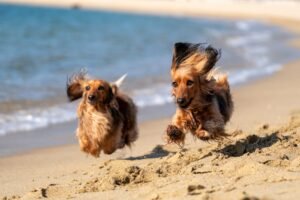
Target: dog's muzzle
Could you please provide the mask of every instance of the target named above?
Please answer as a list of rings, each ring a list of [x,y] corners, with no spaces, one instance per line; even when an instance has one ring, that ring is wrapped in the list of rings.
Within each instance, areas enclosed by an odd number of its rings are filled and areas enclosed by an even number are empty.
[[[90,103],[94,103],[96,99],[96,96],[94,95],[90,95],[89,94],[88,99]]]
[[[192,100],[193,99],[188,100],[185,98],[178,98],[177,97],[176,102],[180,108],[186,109],[184,108],[186,108],[191,104]]]

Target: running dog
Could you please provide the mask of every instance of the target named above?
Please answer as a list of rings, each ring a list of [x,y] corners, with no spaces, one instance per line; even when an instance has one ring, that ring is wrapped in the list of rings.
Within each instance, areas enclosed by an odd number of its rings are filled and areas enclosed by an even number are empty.
[[[137,119],[137,109],[134,103],[130,97],[120,91],[119,92],[119,87],[125,77],[125,75],[119,79],[119,80],[112,84],[104,80],[98,80],[100,79],[92,80],[87,77],[86,72],[82,71],[68,79],[67,84],[67,95],[69,100],[73,101],[77,99],[82,98],[77,111],[79,122],[77,130],[77,136],[81,150],[98,158],[102,150],[106,154],[111,154],[117,150],[122,148],[126,145],[130,147],[133,142],[138,138]]]
[[[174,98],[177,105],[177,109],[175,114],[172,119],[172,123],[167,128],[166,132],[167,142],[170,143],[175,143],[179,145],[183,145],[185,139],[186,133],[190,132],[196,137],[202,140],[217,139],[223,136],[227,136],[224,130],[225,123],[229,121],[233,111],[233,103],[230,91],[230,87],[226,75],[222,74],[217,74],[213,67],[220,57],[220,50],[218,50],[209,45],[202,43],[197,44],[187,43],[175,43],[173,51],[173,55],[171,68],[172,90],[172,95]]]

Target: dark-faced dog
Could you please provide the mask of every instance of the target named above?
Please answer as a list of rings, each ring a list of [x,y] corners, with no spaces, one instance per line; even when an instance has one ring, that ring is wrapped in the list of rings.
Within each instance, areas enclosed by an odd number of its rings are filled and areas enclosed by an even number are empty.
[[[167,141],[171,143],[184,144],[185,137],[186,133],[190,132],[196,137],[203,140],[215,139],[226,135],[224,129],[225,124],[229,121],[233,111],[233,103],[230,92],[230,88],[227,80],[227,76],[223,74],[217,74],[213,69],[220,56],[220,50],[218,50],[209,45],[204,44],[180,43],[176,43],[174,47],[171,70],[172,86],[173,86],[172,95],[174,98],[177,105],[177,109],[171,124],[167,129]]]

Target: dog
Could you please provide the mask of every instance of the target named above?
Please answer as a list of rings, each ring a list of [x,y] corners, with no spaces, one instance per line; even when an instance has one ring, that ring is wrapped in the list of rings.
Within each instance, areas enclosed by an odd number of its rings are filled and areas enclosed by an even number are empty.
[[[102,150],[106,154],[111,154],[117,150],[125,147],[126,144],[129,148],[133,142],[137,140],[138,136],[137,121],[137,108],[131,98],[120,91],[119,92],[119,87],[126,76],[124,76],[114,83],[111,84],[104,80],[95,79],[97,80],[89,79],[83,70],[68,79],[66,90],[69,101],[73,101],[82,98],[77,110],[78,120],[79,121],[76,133],[81,150],[98,158]]]
[[[167,126],[166,135],[167,143],[175,143],[179,145],[183,145],[185,139],[186,133],[190,132],[194,136],[202,140],[219,139],[227,135],[224,129],[225,124],[229,121],[233,111],[233,102],[230,91],[230,87],[226,75],[222,74],[218,74],[214,68],[215,64],[219,59],[221,55],[221,50],[216,49],[211,46],[204,43],[192,44],[194,43],[175,43],[173,50],[173,55],[171,67],[172,91],[172,96],[174,97],[177,107],[175,115],[173,116],[171,124]]]

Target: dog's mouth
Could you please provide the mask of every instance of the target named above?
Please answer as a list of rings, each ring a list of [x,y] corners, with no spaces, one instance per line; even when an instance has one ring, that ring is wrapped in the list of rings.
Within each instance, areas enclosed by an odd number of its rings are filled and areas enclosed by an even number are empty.
[[[182,109],[187,109],[190,105],[192,102],[193,98],[190,99],[190,100],[183,104],[178,104],[178,106]]]
[[[98,105],[105,105],[108,103],[99,99],[95,99],[93,100],[88,100],[87,102],[91,105],[93,106]]]
[[[94,101],[88,100],[88,102],[91,106],[95,106],[97,103],[98,102]]]
[[[88,103],[91,105],[96,105],[96,101],[94,100],[88,100]]]
[[[88,98],[87,101],[89,104],[95,106],[97,103],[98,105],[99,100],[95,97],[93,98]]]

